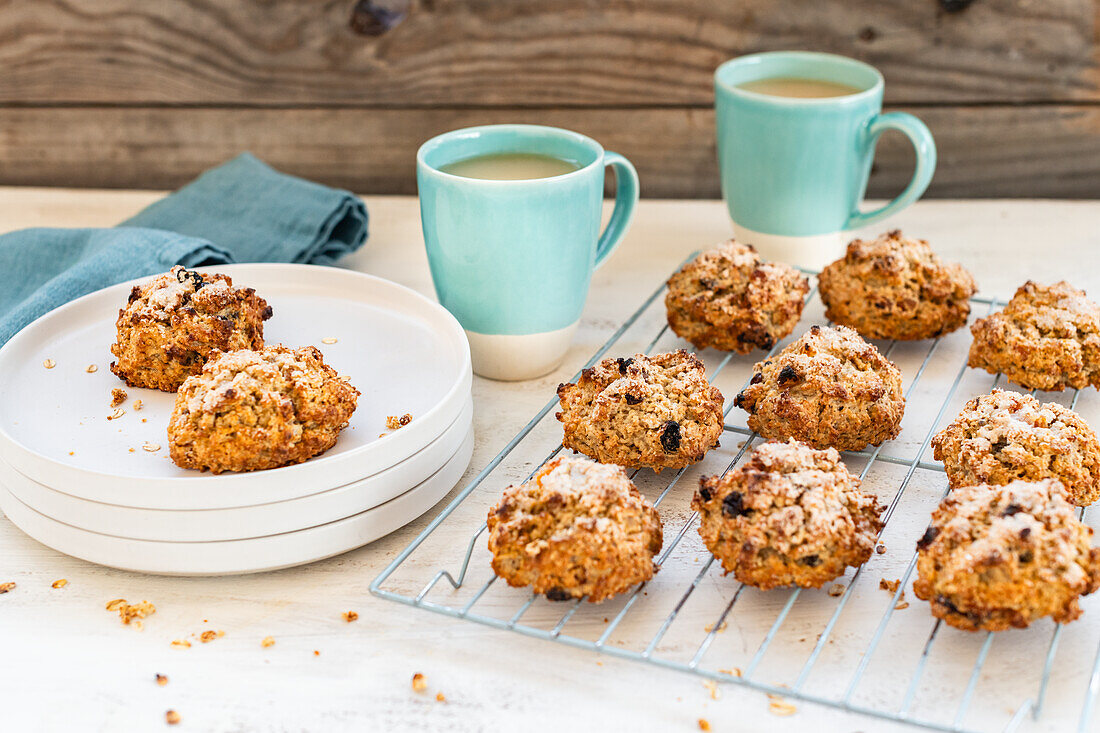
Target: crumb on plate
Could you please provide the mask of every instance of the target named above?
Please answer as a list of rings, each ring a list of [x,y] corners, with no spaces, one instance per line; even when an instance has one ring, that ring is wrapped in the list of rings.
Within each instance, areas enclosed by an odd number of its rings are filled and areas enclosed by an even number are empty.
[[[117,407],[124,403],[128,397],[127,391],[117,387],[111,389],[111,401],[110,405],[112,408]]]
[[[412,416],[409,412],[401,416],[386,416],[386,427],[391,430],[396,430],[409,424],[412,420]]]

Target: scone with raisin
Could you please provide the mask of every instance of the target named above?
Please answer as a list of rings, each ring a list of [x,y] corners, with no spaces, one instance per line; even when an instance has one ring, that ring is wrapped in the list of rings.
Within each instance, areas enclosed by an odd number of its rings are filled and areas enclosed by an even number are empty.
[[[991,394],[972,398],[955,420],[932,439],[934,459],[942,461],[952,487],[986,484],[1002,485],[1017,480],[1037,481],[1048,478],[1058,479],[1064,486],[1072,502],[1080,506],[1087,506],[1100,498],[1100,441],[1087,423],[1073,411],[1056,403],[1041,403],[1033,397],[1009,391],[994,390]]]
[[[127,306],[120,310],[116,323],[117,339],[110,349],[117,360],[110,365],[111,371],[131,386],[175,392],[187,377],[198,374],[212,352],[264,348],[263,322],[272,316],[272,309],[252,288],[234,288],[231,277],[220,274],[202,274],[176,266],[169,272],[131,290]]]
[[[785,264],[764,262],[752,246],[741,244],[731,239],[715,248],[700,254],[670,278],[666,298],[667,320],[672,330],[699,349],[709,347],[746,354],[756,348],[769,349],[791,332],[801,316],[805,296],[809,289],[808,280],[791,266]]]
[[[735,404],[749,413],[748,427],[763,437],[781,439],[792,437],[818,448],[832,447],[841,450],[860,450],[870,444],[877,445],[898,435],[905,405],[900,370],[854,331],[842,326],[831,328],[815,325],[775,356],[755,365],[750,383],[736,398]]]
[[[966,323],[970,311],[969,298],[977,291],[973,277],[959,264],[942,262],[926,241],[905,237],[900,230],[893,230],[871,241],[856,239],[849,244],[845,256],[824,268],[819,277],[820,295],[826,306],[826,316],[835,323],[853,328],[865,338],[874,339],[914,340],[933,338],[956,330]]]
[[[726,571],[739,581],[765,590],[782,586],[818,587],[843,574],[848,566],[857,567],[869,560],[882,525],[880,518],[883,509],[877,498],[860,490],[860,480],[849,473],[835,449],[817,450],[793,440],[786,442],[771,441],[758,446],[743,465],[723,476],[703,477],[691,504],[701,515],[699,531],[704,543]]]
[[[331,448],[354,412],[360,392],[323,361],[322,353],[313,347],[293,349],[274,345],[258,351],[246,350],[212,354],[199,375],[187,379],[179,390],[168,428],[171,458],[179,467],[216,473],[270,469],[304,461]]]
[[[1100,588],[1100,550],[1091,546],[1092,529],[1078,520],[1060,482],[1048,479],[1037,483],[1017,481],[1002,486],[978,485],[954,489],[934,511],[930,526],[918,543],[917,578],[912,587],[917,597],[930,602],[932,614],[954,627],[971,631],[995,631],[1025,627],[1041,617],[1050,616],[1059,624],[1075,620],[1081,613],[1078,598]]]
[[[1028,389],[1061,391],[1066,388],[1100,387],[1100,306],[1087,298],[1085,292],[1074,288],[1065,280],[1048,287],[1029,281],[1021,287],[1003,310],[975,322],[971,327],[973,339],[969,354],[969,366],[1003,374],[1011,381]]]
[[[562,410],[555,415],[563,424],[563,445],[603,463],[613,463],[631,468],[649,467],[659,471],[664,468],[681,468],[702,459],[706,452],[717,446],[723,429],[723,395],[708,382],[704,366],[696,356],[682,350],[651,356],[639,354],[629,358],[609,358],[583,371],[578,382],[559,385],[557,392]]]
[[[487,522],[493,571],[513,587],[527,586],[553,600],[587,597],[590,602],[600,602],[652,577],[657,568],[653,559],[662,546],[662,528],[658,512],[643,498],[620,466],[598,464],[585,458],[562,456],[549,461],[527,482],[506,488],[499,503],[488,512]]]

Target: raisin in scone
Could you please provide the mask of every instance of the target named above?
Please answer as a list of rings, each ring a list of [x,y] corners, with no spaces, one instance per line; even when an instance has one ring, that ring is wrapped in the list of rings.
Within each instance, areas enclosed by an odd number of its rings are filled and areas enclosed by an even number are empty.
[[[578,382],[559,385],[557,392],[562,409],[555,415],[563,424],[565,447],[589,456],[602,463],[613,463],[632,468],[649,467],[659,471],[664,468],[680,468],[701,460],[707,451],[717,446],[723,427],[723,395],[708,382],[704,366],[696,356],[682,350],[651,356],[639,354],[629,358],[609,358],[583,371]]]
[[[1048,478],[1059,479],[1073,503],[1085,507],[1100,498],[1100,441],[1086,422],[1072,410],[1055,403],[1041,403],[1033,397],[1009,391],[994,390],[991,394],[972,398],[955,420],[931,440],[935,459],[942,461],[952,487],[985,484],[1003,485],[1016,480],[1036,481]]]
[[[738,243],[732,239],[711,250],[703,252],[670,278],[666,298],[667,320],[672,330],[700,350],[707,347],[746,354],[756,348],[769,349],[791,332],[801,316],[805,296],[809,289],[808,280],[788,264],[764,262],[752,246]]]
[[[1100,387],[1100,307],[1064,280],[1048,287],[1029,281],[1021,287],[1003,310],[975,322],[971,327],[973,339],[969,354],[969,366],[1003,374],[1011,381],[1028,389],[1061,391],[1066,388]]]
[[[930,525],[918,543],[917,578],[912,587],[917,597],[930,602],[932,614],[954,627],[971,631],[999,631],[1014,627],[1022,628],[1047,615],[1060,624],[1075,620],[1081,613],[1078,598],[1100,588],[1100,550],[1091,546],[1092,529],[1078,520],[1061,484],[1049,479],[1035,483],[1016,481],[1003,486],[978,485],[954,489],[934,511]]]
[[[750,384],[736,397],[735,404],[749,413],[748,427],[763,437],[781,439],[792,437],[818,448],[832,447],[841,450],[860,450],[870,444],[877,445],[898,435],[905,405],[900,370],[854,331],[842,326],[831,328],[815,325],[775,356],[755,365]]]
[[[187,379],[178,392],[168,428],[171,458],[179,467],[220,472],[263,470],[305,461],[331,448],[354,412],[360,392],[323,361],[322,353],[313,347],[294,349],[274,345],[259,351],[241,350],[211,356],[199,375]]]
[[[142,387],[175,392],[187,377],[198,374],[212,352],[263,348],[263,322],[272,316],[272,309],[252,288],[235,288],[230,277],[220,274],[202,274],[176,266],[170,272],[132,289],[127,305],[121,309],[116,323],[117,339],[110,349],[117,361],[111,363],[111,371],[132,387]]]
[[[765,590],[782,586],[818,587],[843,574],[848,566],[857,567],[869,560],[882,525],[880,518],[883,508],[874,496],[860,491],[860,481],[849,473],[835,449],[817,450],[793,440],[786,442],[768,442],[757,447],[743,465],[723,476],[703,477],[691,504],[701,515],[699,531],[704,543],[728,574],[732,572],[739,581]]]
[[[966,323],[970,311],[969,298],[977,291],[973,277],[959,264],[942,262],[925,240],[910,239],[895,229],[871,241],[855,240],[849,244],[845,256],[824,268],[819,277],[820,295],[826,306],[826,316],[835,323],[853,328],[865,338],[878,339],[915,340],[933,338],[956,330]]]
[[[598,464],[585,458],[562,456],[547,463],[527,482],[506,488],[499,503],[487,513],[488,543],[494,572],[513,587],[527,586],[553,600],[587,597],[590,602],[600,602],[652,577],[657,568],[653,559],[662,546],[662,529],[659,514],[639,492],[620,466]]]

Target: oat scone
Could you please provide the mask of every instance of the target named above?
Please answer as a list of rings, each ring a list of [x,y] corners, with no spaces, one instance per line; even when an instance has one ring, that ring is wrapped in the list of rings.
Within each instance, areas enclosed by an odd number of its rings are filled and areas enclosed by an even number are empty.
[[[975,322],[971,327],[973,339],[969,354],[969,366],[1003,374],[1011,381],[1029,389],[1061,391],[1066,388],[1100,387],[1100,306],[1087,298],[1085,292],[1074,288],[1065,280],[1048,287],[1029,281],[1020,287],[1003,310]]]
[[[253,289],[234,287],[230,277],[220,274],[202,274],[176,266],[171,271],[132,289],[127,305],[120,310],[116,323],[117,339],[110,349],[117,360],[110,365],[112,372],[132,387],[142,387],[174,392],[190,376],[198,374],[211,352],[263,348],[263,322],[272,316],[272,309]]]
[[[598,602],[625,591],[637,584],[649,580],[657,569],[653,559],[662,546],[662,525],[657,511],[639,492],[620,466],[600,464],[582,457],[561,456],[545,464],[528,482],[506,488],[499,503],[489,511],[487,519],[492,566],[495,573],[513,587],[532,586],[533,591],[553,600],[587,597],[590,602]]]
[[[808,280],[790,265],[764,262],[751,245],[741,244],[732,239],[699,255],[670,278],[665,301],[669,326],[678,335],[700,349],[707,347],[746,354],[756,348],[769,349],[791,332],[801,316],[805,296],[809,289]]]
[[[168,428],[171,458],[179,467],[220,472],[263,470],[305,461],[332,447],[354,411],[360,392],[323,361],[322,353],[312,346],[295,349],[274,345],[258,351],[246,350],[212,354],[199,375],[187,379],[179,390]]]
[[[1041,403],[1032,396],[994,389],[992,393],[972,398],[955,420],[932,439],[934,458],[943,462],[952,488],[981,484],[1005,485],[1015,480],[1037,481],[1048,478],[1058,479],[1064,486],[1072,502],[1080,506],[1087,506],[1100,498],[1100,442],[1092,429],[1077,413],[1056,403]]]
[[[766,438],[784,439],[792,437],[818,448],[832,447],[841,450],[860,450],[870,444],[877,445],[898,435],[905,405],[900,371],[873,346],[862,339],[855,331],[843,326],[832,328],[814,326],[776,355],[755,365],[751,382],[735,399],[735,404],[749,413],[748,427]]]
[[[926,241],[905,237],[900,230],[893,230],[871,241],[856,239],[849,244],[845,256],[824,268],[819,277],[820,295],[826,306],[826,316],[835,323],[853,328],[865,338],[878,339],[915,340],[933,338],[956,330],[966,323],[970,311],[969,299],[977,290],[972,275],[959,264],[942,262]]]
[[[559,385],[557,392],[562,409],[555,416],[563,425],[563,445],[603,463],[612,463],[632,468],[649,467],[659,471],[664,468],[680,468],[701,460],[707,451],[717,446],[723,427],[723,395],[708,382],[704,366],[696,356],[681,349],[650,357],[640,354],[627,358],[609,358],[583,371],[578,382]]]
[[[930,525],[918,543],[917,578],[912,587],[917,597],[930,602],[932,614],[959,629],[997,631],[1013,627],[1022,628],[1041,617],[1050,616],[1058,623],[1073,621],[1082,613],[1077,599],[1100,588],[1100,549],[1091,547],[1092,529],[1078,520],[1060,482],[1049,479],[1039,482],[1016,481],[1003,486],[977,485],[953,490],[933,513]]]
[[[743,465],[724,476],[703,477],[691,504],[700,514],[699,532],[705,544],[728,574],[732,572],[739,581],[765,590],[782,586],[818,587],[843,574],[848,566],[857,567],[869,560],[882,525],[880,518],[883,508],[875,496],[861,492],[859,479],[851,475],[834,449],[817,450],[797,441],[770,441],[757,447]]]

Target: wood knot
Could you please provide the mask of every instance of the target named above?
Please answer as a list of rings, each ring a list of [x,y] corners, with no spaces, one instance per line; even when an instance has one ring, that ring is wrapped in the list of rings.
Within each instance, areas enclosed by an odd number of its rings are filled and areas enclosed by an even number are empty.
[[[358,0],[353,8],[349,22],[349,27],[357,34],[369,36],[380,36],[400,24],[407,16],[407,4],[403,2],[399,3],[393,3],[394,7],[388,7],[372,0]]]

